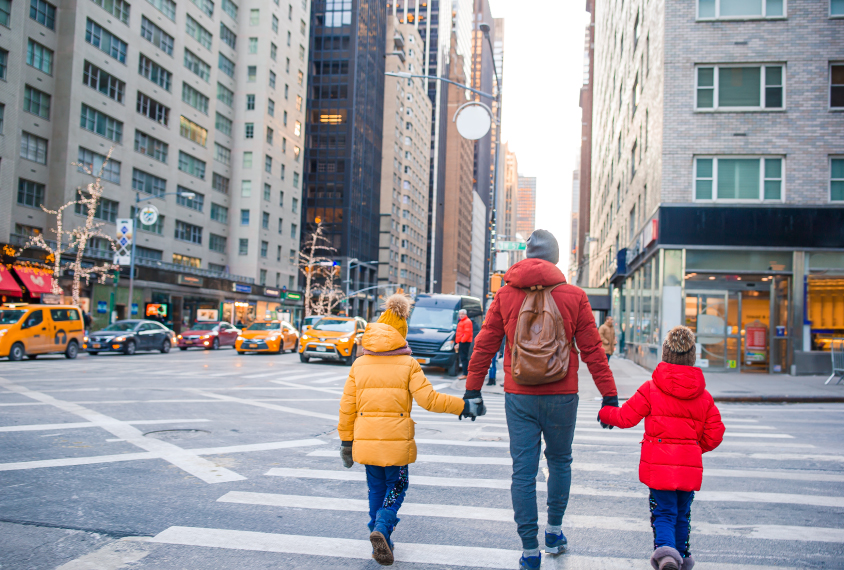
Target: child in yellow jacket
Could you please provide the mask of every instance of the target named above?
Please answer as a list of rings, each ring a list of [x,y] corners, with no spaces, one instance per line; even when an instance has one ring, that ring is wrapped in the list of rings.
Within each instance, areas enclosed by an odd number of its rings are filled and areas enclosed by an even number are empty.
[[[384,312],[377,322],[368,324],[362,338],[364,353],[352,366],[341,399],[338,429],[341,441],[341,458],[348,469],[356,462],[365,464],[370,508],[370,538],[373,548],[373,558],[382,565],[393,564],[392,531],[399,520],[396,515],[403,501],[408,485],[408,465],[416,460],[417,449],[414,440],[414,423],[410,416],[413,400],[428,411],[471,417],[484,414],[482,409],[473,414],[472,404],[458,397],[435,392],[406,343],[407,327],[406,320],[410,313],[410,302],[402,295],[394,295],[387,299]]]

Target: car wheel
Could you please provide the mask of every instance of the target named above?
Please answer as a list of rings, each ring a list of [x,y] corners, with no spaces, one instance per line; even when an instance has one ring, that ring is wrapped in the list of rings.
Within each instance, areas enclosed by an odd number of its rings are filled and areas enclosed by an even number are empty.
[[[452,377],[456,377],[459,373],[459,361],[456,357],[451,364],[447,369],[447,375]]]
[[[182,351],[186,351],[187,349],[187,347],[180,347],[178,348]]]
[[[165,339],[162,343],[160,350],[161,353],[166,354],[170,351],[172,343],[169,339]]]
[[[25,351],[24,347],[22,343],[19,342],[12,345],[8,357],[9,361],[18,361],[22,360],[25,355]]]
[[[135,354],[136,348],[135,342],[131,340],[128,340],[124,348],[124,354],[127,355],[131,355]]]
[[[219,339],[220,338],[215,337],[213,341],[212,340],[211,350],[218,350],[220,346]]]
[[[310,359],[311,358],[307,356],[303,353],[299,353],[299,357],[301,362],[304,363],[308,363]]]
[[[67,346],[64,354],[67,359],[75,359],[78,355],[79,349],[78,344],[75,340],[71,340]]]
[[[353,364],[356,359],[356,352],[354,348],[353,348],[349,356],[344,358],[343,360],[343,364],[350,366]]]

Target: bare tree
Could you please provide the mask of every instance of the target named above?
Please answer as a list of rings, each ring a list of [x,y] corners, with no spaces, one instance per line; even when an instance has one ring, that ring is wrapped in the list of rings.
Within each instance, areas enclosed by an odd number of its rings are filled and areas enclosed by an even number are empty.
[[[53,277],[51,289],[51,293],[59,295],[63,293],[57,279],[61,273],[62,254],[70,250],[65,243],[65,235],[70,235],[70,232],[64,231],[63,220],[64,210],[69,207],[75,205],[77,201],[72,201],[65,204],[56,210],[50,210],[42,204],[41,207],[46,214],[56,216],[56,227],[52,230],[56,235],[56,241],[54,247],[50,245],[48,241],[44,239],[43,234],[32,236],[29,239],[17,254],[28,248],[33,247],[39,248],[45,250],[48,254],[46,262],[53,264]]]
[[[337,251],[326,236],[323,222],[317,218],[316,227],[305,239],[299,254],[299,268],[305,278],[305,316],[330,314],[343,298],[342,289],[335,283],[336,275],[331,256],[336,255]],[[313,300],[316,293],[317,299]]]

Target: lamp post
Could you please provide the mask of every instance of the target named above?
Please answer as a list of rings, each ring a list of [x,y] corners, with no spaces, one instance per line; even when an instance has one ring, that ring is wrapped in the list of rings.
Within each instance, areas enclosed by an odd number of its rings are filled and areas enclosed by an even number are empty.
[[[129,315],[131,319],[134,284],[134,273],[137,235],[136,234],[138,228],[135,227],[135,220],[138,218],[139,210],[136,205],[133,220],[133,227],[132,244],[130,256],[130,276],[128,302],[129,308]],[[167,192],[162,194],[141,198],[139,192],[136,192],[135,200],[135,204],[157,198],[162,198],[169,195],[181,196],[191,200],[197,195],[193,192],[178,192]]]

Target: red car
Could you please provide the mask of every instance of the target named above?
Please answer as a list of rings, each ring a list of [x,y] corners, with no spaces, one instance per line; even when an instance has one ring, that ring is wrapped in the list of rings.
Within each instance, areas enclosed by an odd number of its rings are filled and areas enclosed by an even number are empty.
[[[215,350],[223,346],[234,346],[236,340],[241,331],[228,322],[220,321],[211,321],[209,322],[197,322],[188,330],[183,332],[177,336],[177,342],[180,350],[184,351],[191,347]]]

